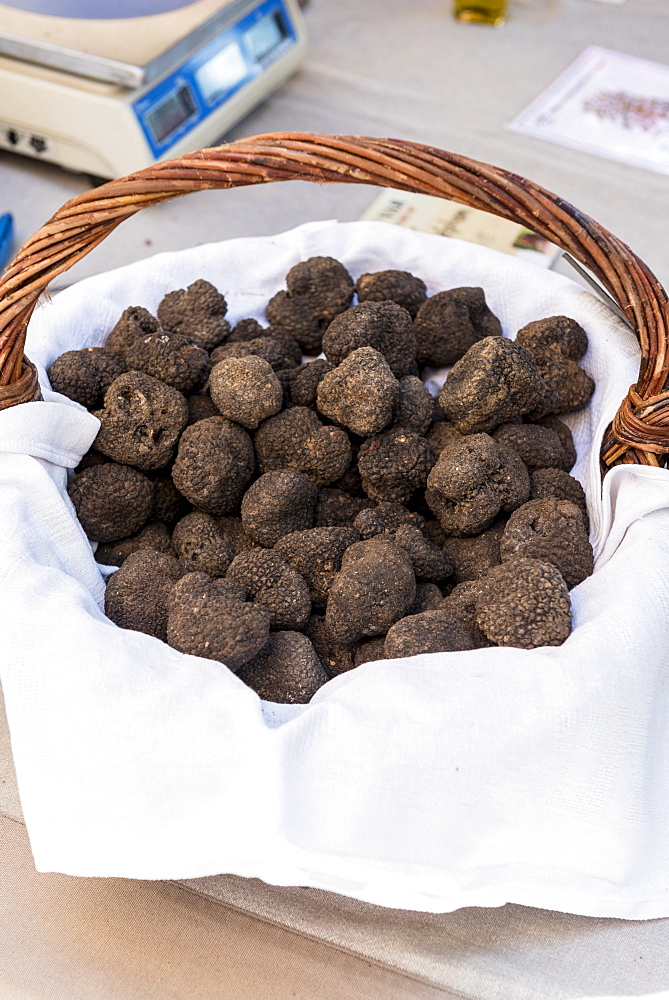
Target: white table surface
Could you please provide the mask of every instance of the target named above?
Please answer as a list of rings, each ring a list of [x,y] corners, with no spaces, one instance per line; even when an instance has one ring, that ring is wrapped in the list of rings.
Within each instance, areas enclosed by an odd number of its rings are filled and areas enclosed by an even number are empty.
[[[288,997],[383,996],[391,999],[456,996],[481,998],[669,996],[669,921],[632,922],[591,920],[511,906],[495,911],[470,910],[425,923],[424,943],[395,961],[387,942],[403,939],[397,913],[374,917],[378,935],[376,955],[358,945],[348,955],[306,898],[284,896],[280,902],[287,929],[272,926],[252,891],[221,907],[170,885],[36,875],[32,867],[18,800],[4,718],[0,712],[0,903],[0,994],[2,998],[98,997],[111,1000],[145,997]],[[509,21],[500,29],[455,23],[447,0],[312,0],[305,12],[311,44],[305,67],[225,138],[284,130],[395,136],[436,145],[511,169],[554,191],[610,229],[637,252],[665,284],[669,283],[669,240],[665,239],[669,178],[511,133],[503,127],[587,45],[593,44],[668,63],[669,5],[666,0],[629,0],[621,5],[590,0],[509,0]],[[163,251],[236,236],[272,234],[311,219],[356,220],[374,197],[374,190],[363,186],[318,186],[294,182],[222,192],[207,192],[140,212],[58,282],[55,287]],[[86,176],[0,152],[0,211],[14,212],[18,247],[67,199],[91,186]],[[354,919],[332,902],[337,933]],[[419,941],[420,922],[411,917],[412,927]]]

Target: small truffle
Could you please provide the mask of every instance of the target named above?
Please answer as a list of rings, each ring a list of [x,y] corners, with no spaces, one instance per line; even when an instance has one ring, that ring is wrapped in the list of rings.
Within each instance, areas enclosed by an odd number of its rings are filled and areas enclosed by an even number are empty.
[[[222,577],[226,572],[235,554],[232,546],[226,537],[224,531],[215,518],[203,511],[194,511],[183,518],[176,524],[173,532],[172,541],[175,553],[184,571],[188,573],[199,572],[204,573],[211,577]]]
[[[240,501],[255,470],[253,445],[247,431],[222,417],[212,417],[200,421],[186,428],[181,437],[172,473],[175,486],[193,505],[211,514],[224,514],[233,510]]]
[[[249,487],[241,502],[241,519],[247,534],[262,546],[272,547],[285,535],[309,529],[313,526],[315,507],[318,495],[318,488],[311,479],[292,469],[281,469],[263,474]]]
[[[358,465],[364,489],[370,498],[378,501],[387,500],[403,503],[409,500],[414,491],[425,487],[430,470],[434,464],[436,456],[425,439],[402,428],[397,428],[368,439],[359,450]]]
[[[179,437],[188,420],[188,410],[184,396],[175,389],[143,372],[131,371],[116,378],[105,394],[103,409],[93,413],[102,423],[94,443],[96,449],[118,462],[135,466],[143,471],[161,469],[171,460]]]
[[[480,597],[482,585],[481,580],[469,580],[458,584],[443,600],[439,609],[458,618],[471,634],[476,648],[485,648],[494,644],[479,627],[476,613],[477,603]]]
[[[188,425],[209,417],[219,415],[219,412],[209,394],[204,392],[187,396],[186,401],[189,413],[188,421]]]
[[[283,392],[281,384],[268,362],[258,356],[249,356],[240,358],[228,358],[217,363],[211,371],[209,383],[209,389],[212,400],[221,415],[237,423],[246,428],[255,430],[261,422],[281,410],[283,402]]]
[[[136,340],[126,353],[126,359],[129,368],[148,374],[185,394],[199,390],[206,382],[210,369],[210,360],[206,351],[190,339],[180,335],[161,332],[146,335]]]
[[[306,407],[293,407],[266,420],[258,429],[255,436],[255,446],[259,469],[264,472],[285,468],[292,468],[306,475],[320,486],[329,485],[341,477],[347,469],[351,461],[351,446],[346,432],[339,428],[323,425],[314,411]]]
[[[118,321],[106,338],[105,348],[124,358],[127,352],[137,339],[148,334],[160,332],[160,325],[157,319],[141,306],[133,306],[125,309]]]
[[[367,499],[354,496],[345,491],[334,488],[324,488],[319,491],[315,512],[314,527],[347,527],[353,523],[356,517],[361,511],[374,507],[373,502]]]
[[[211,351],[227,337],[230,331],[230,325],[224,318],[227,311],[227,304],[224,296],[209,282],[203,279],[199,279],[185,289],[180,289],[169,292],[161,301],[157,310],[158,317],[164,329],[168,331],[181,334],[193,340],[207,351]]]
[[[407,310],[413,319],[427,296],[425,283],[419,278],[405,271],[389,269],[384,271],[361,274],[355,286],[359,302],[376,301],[392,301]]]
[[[436,584],[419,582],[416,587],[416,596],[414,601],[408,611],[408,615],[414,615],[425,611],[438,609],[441,606],[443,598],[442,592]]]
[[[267,307],[267,319],[272,326],[286,331],[294,337],[308,356],[320,353],[323,333],[336,315],[347,309],[353,297],[354,283],[346,268],[332,257],[313,257],[292,267],[286,277],[287,290],[274,294]]]
[[[247,551],[261,547],[258,543],[253,540],[247,533],[239,517],[227,516],[218,516],[217,521],[224,535],[227,542],[232,548],[235,555]]]
[[[317,409],[321,414],[363,438],[378,433],[391,423],[394,409],[399,401],[400,393],[399,383],[392,373],[382,354],[370,347],[362,347],[349,354],[337,367],[322,378],[317,389]]]
[[[116,572],[108,580],[105,595],[105,614],[120,627],[145,633],[165,641],[167,632],[168,597],[174,583],[182,573],[177,561],[173,556],[162,552],[146,549],[131,553]]]
[[[62,394],[88,408],[92,408],[100,404],[105,393],[113,381],[127,370],[127,365],[120,356],[105,348],[90,347],[80,350],[68,351],[61,355],[49,366],[47,373],[53,390]]]
[[[320,615],[311,615],[303,631],[305,635],[309,638],[315,649],[320,661],[328,676],[333,677],[353,669],[355,665],[353,658],[353,647],[341,644],[337,644],[333,641],[325,622],[325,618]]]
[[[443,551],[452,560],[454,567],[454,578],[457,583],[473,580],[477,580],[487,575],[491,568],[500,563],[500,544],[506,521],[500,521],[478,535],[467,537],[448,536],[443,541]]]
[[[567,424],[554,415],[548,415],[535,421],[538,425],[546,427],[555,432],[561,441],[563,449],[561,467],[566,473],[570,472],[574,465],[577,457],[571,430]]]
[[[540,374],[544,389],[543,395],[527,414],[529,420],[536,420],[548,415],[572,412],[580,409],[588,403],[595,387],[595,383],[585,371],[572,359],[567,357],[556,347],[538,345],[529,352]]]
[[[149,521],[138,533],[115,541],[101,544],[96,548],[95,559],[99,564],[120,567],[132,552],[148,549],[173,555],[172,542],[166,524],[160,521]]]
[[[543,427],[535,424],[513,424],[500,425],[492,434],[493,439],[500,444],[512,447],[524,462],[531,474],[535,469],[553,468],[561,468],[563,459],[563,447],[559,437],[547,427]]]
[[[422,582],[440,582],[452,575],[454,567],[450,558],[428,539],[419,528],[405,524],[399,527],[395,533],[394,538],[395,543],[405,549],[411,560],[416,579]]]
[[[583,516],[578,507],[568,500],[549,499],[532,500],[519,507],[510,517],[506,525],[500,545],[501,562],[523,558],[528,558],[551,563],[561,572],[569,590],[581,582],[593,572],[593,551],[586,532]]]
[[[417,359],[419,363],[439,367],[453,364],[461,358],[473,344],[487,337],[500,337],[502,333],[501,324],[488,307],[483,289],[479,287],[461,287],[440,292],[428,299],[419,309],[415,322],[415,333],[417,348]]]
[[[395,532],[403,525],[410,525],[422,530],[424,519],[418,514],[409,510],[400,503],[383,501],[377,505],[361,511],[355,518],[353,525],[363,540],[383,534],[394,536]]]
[[[559,571],[552,564],[531,558],[516,558],[493,568],[485,579],[478,582],[481,588],[476,603],[476,613],[479,626],[492,642],[499,646],[510,646],[528,649],[544,646],[561,645],[569,635],[571,628],[571,606],[566,584]]]
[[[249,341],[230,343],[226,343],[215,349],[211,354],[211,361],[215,366],[222,361],[234,358],[238,359],[251,356],[257,356],[266,361],[275,372],[290,366],[281,346],[278,341],[270,337],[263,336]]]
[[[420,379],[412,375],[408,375],[399,379],[399,398],[393,410],[393,423],[395,427],[400,427],[413,432],[421,436],[425,435],[432,422],[433,410],[433,397]]]
[[[580,509],[583,516],[586,532],[589,528],[589,518],[585,494],[580,482],[561,469],[538,469],[530,475],[531,492],[529,497],[533,500],[541,500],[550,498],[571,501]]]
[[[323,350],[328,360],[335,365],[341,364],[348,355],[362,347],[372,347],[383,355],[393,374],[398,378],[411,373],[411,369],[416,357],[416,346],[412,320],[408,312],[393,302],[364,302],[347,310],[333,320],[323,337]]]
[[[474,344],[460,360],[456,362],[449,374],[439,397],[439,402],[446,416],[463,435],[491,431],[501,424],[509,422],[531,411],[544,398],[545,388],[541,375],[529,353],[521,346],[503,337],[488,336]]]
[[[242,667],[238,676],[264,700],[269,702],[291,704],[307,704],[316,692],[328,679],[312,644],[306,636],[294,631],[280,631],[272,634],[260,652]]]
[[[324,608],[331,585],[341,566],[342,557],[349,546],[359,541],[359,535],[353,528],[341,527],[326,527],[295,531],[280,538],[274,548],[306,581],[309,587],[311,600],[316,608]]]
[[[297,406],[306,406],[314,408],[316,403],[316,395],[319,383],[326,374],[334,370],[334,366],[324,358],[317,358],[313,361],[302,365],[289,371],[287,378],[291,402]]]
[[[284,356],[291,366],[299,366],[302,361],[302,351],[294,337],[286,331],[275,327],[263,328],[253,317],[239,320],[228,339],[228,343],[242,342],[256,340],[260,338],[270,338],[276,340],[279,345]]]
[[[455,440],[463,436],[448,420],[442,420],[432,424],[425,436],[434,451],[438,454]]]
[[[544,347],[556,347],[563,356],[578,361],[587,352],[588,342],[586,332],[580,324],[572,318],[562,315],[556,315],[526,324],[517,334],[516,342],[530,351],[539,346]]]
[[[380,636],[361,643],[356,647],[353,658],[355,667],[362,665],[364,663],[386,659],[384,647],[385,637]]]
[[[116,541],[140,530],[150,517],[154,499],[154,487],[150,480],[136,469],[111,462],[91,467],[74,476],[68,485],[67,490],[81,524],[89,539],[102,542]]]
[[[460,619],[454,615],[442,610],[431,610],[402,618],[392,626],[387,633],[384,645],[384,654],[386,658],[408,657],[422,654],[470,650],[476,648],[473,636]]]
[[[151,516],[154,520],[163,521],[167,526],[171,526],[191,511],[191,506],[176,488],[169,473],[164,471],[150,476],[154,486],[154,504]]]
[[[308,587],[303,577],[292,568],[277,551],[266,549],[256,549],[238,554],[231,563],[226,579],[239,584],[245,588],[255,603],[266,607],[270,615],[270,626],[275,629],[302,629],[308,620],[311,610],[311,605]]]

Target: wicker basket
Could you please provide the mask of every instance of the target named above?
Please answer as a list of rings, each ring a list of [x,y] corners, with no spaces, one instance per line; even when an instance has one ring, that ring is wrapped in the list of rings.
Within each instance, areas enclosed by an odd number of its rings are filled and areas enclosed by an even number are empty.
[[[66,203],[20,250],[0,281],[0,409],[40,398],[36,369],[23,353],[27,325],[35,305],[51,280],[82,258],[124,220],[143,208],[195,191],[299,179],[322,183],[362,183],[439,196],[484,210],[526,226],[564,249],[599,280],[618,304],[642,346],[639,379],[630,389],[604,438],[601,455],[604,468],[621,463],[665,466],[669,452],[669,316],[666,292],[646,266],[623,242],[559,197],[511,172],[431,147],[404,141],[353,136],[323,136],[305,133],[280,133],[258,136],[168,160],[82,194]]]

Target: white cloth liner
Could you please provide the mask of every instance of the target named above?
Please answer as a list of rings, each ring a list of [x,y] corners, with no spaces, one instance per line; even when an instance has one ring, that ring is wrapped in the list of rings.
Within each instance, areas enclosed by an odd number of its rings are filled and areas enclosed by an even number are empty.
[[[320,887],[385,906],[434,912],[514,902],[587,915],[644,919],[669,915],[669,712],[663,696],[669,662],[666,629],[669,612],[669,472],[647,467],[617,467],[600,483],[597,443],[638,371],[639,349],[632,334],[595,296],[567,279],[481,247],[380,223],[309,224],[275,237],[239,239],[158,256],[78,283],[35,311],[26,352],[39,366],[46,401],[0,412],[0,618],[3,638],[0,668],[23,807],[37,869],[86,876],[174,879],[225,873],[258,877],[272,884]],[[587,489],[597,572],[572,592],[575,630],[563,646],[528,651],[498,648],[368,663],[327,683],[307,706],[268,706],[219,663],[180,654],[150,636],[117,628],[103,616],[103,580],[65,492],[66,478],[96,436],[97,419],[49,389],[44,370],[64,350],[99,344],[127,304],[155,309],[165,292],[205,276],[226,294],[231,322],[250,315],[263,321],[265,305],[293,264],[315,254],[336,256],[354,275],[396,266],[424,277],[430,294],[448,287],[480,284],[508,336],[532,319],[563,312],[583,323],[591,342],[584,364],[598,384],[590,408],[569,418],[580,455],[574,473]]]

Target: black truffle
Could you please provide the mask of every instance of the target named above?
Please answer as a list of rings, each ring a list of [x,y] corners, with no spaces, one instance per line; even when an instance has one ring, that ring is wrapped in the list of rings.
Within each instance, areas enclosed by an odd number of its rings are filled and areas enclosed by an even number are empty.
[[[203,392],[187,396],[186,401],[189,413],[188,422],[189,425],[203,419],[213,416],[219,415],[219,411],[208,393]]]
[[[311,615],[303,631],[311,642],[328,677],[333,677],[353,669],[355,665],[353,657],[353,647],[335,643],[330,634],[323,616],[319,615]]]
[[[275,549],[306,581],[310,591],[310,598],[316,608],[324,608],[331,585],[341,566],[342,557],[349,546],[359,541],[359,535],[353,528],[343,527],[324,527],[296,531],[285,535],[276,542]]]
[[[127,365],[123,359],[108,349],[91,347],[80,350],[68,351],[58,357],[49,367],[47,371],[52,389],[79,403],[87,408],[91,408],[100,404],[105,393],[113,381],[127,370]]]
[[[367,662],[371,662],[386,659],[384,647],[385,636],[380,636],[360,643],[355,649],[353,659],[355,667]]]
[[[230,331],[230,325],[224,318],[227,311],[227,304],[224,296],[209,282],[203,279],[199,279],[185,289],[180,289],[169,292],[160,303],[157,310],[158,317],[165,330],[181,334],[192,339],[207,351],[211,351],[227,337]]]
[[[238,676],[265,701],[277,703],[298,704],[307,704],[316,692],[328,679],[312,644],[306,636],[294,631],[279,631],[271,635],[262,650],[240,670]]]
[[[285,358],[292,366],[301,364],[302,358],[302,352],[300,346],[292,335],[286,331],[275,327],[264,328],[253,317],[239,320],[228,339],[228,343],[254,341],[260,338],[270,338],[277,341]]]
[[[231,343],[226,343],[215,349],[211,354],[211,362],[215,365],[224,360],[236,358],[238,359],[251,356],[257,356],[266,361],[275,372],[289,367],[289,363],[279,342],[271,337],[262,336],[253,340]]]
[[[318,489],[314,482],[304,475],[292,469],[281,469],[263,474],[249,487],[241,502],[241,519],[247,534],[262,546],[273,547],[284,535],[312,528],[314,520],[314,511],[318,495]]]
[[[103,542],[115,541],[138,531],[150,517],[154,499],[154,487],[150,480],[136,469],[114,463],[92,466],[74,476],[68,486],[68,493],[84,531],[91,540]]]
[[[294,405],[301,406],[315,407],[317,389],[320,382],[327,373],[334,370],[334,366],[324,358],[316,358],[315,360],[288,371],[287,379],[291,401]]]
[[[378,433],[391,423],[394,409],[399,402],[400,392],[399,383],[392,373],[382,354],[370,347],[362,347],[352,352],[332,371],[324,375],[317,388],[317,409],[321,414],[363,438]]]
[[[529,352],[542,378],[544,389],[543,395],[531,410],[527,412],[528,419],[536,420],[550,414],[561,414],[579,410],[587,404],[595,388],[594,382],[590,377],[574,360],[563,355],[557,347],[551,347],[538,345]]]
[[[450,558],[427,538],[420,529],[405,523],[399,527],[395,533],[394,538],[395,543],[405,549],[411,560],[416,579],[422,582],[441,582],[453,574],[454,565]]]
[[[363,540],[383,534],[393,536],[401,525],[410,525],[421,530],[425,522],[422,516],[409,510],[400,503],[383,501],[375,506],[362,510],[355,518],[353,525]]]
[[[175,486],[195,506],[211,514],[224,514],[232,511],[240,501],[255,470],[253,445],[247,431],[222,417],[212,417],[200,421],[186,428],[181,437],[172,475]]]
[[[313,257],[292,267],[286,277],[287,290],[279,292],[273,296],[267,307],[266,315],[271,326],[287,331],[298,341],[306,355],[320,354],[323,333],[333,318],[349,306],[353,296],[354,286],[352,278],[342,264],[330,257]]]
[[[218,362],[210,372],[209,389],[212,400],[221,415],[237,423],[246,428],[255,430],[261,422],[281,410],[283,402],[283,392],[281,384],[268,362],[258,356],[249,356],[240,358],[229,358]]]
[[[266,420],[258,429],[255,436],[255,446],[259,469],[263,472],[284,468],[292,468],[306,475],[320,486],[329,485],[341,477],[347,469],[351,460],[351,446],[346,432],[338,428],[323,425],[314,411],[306,407],[294,407]]]
[[[476,614],[477,604],[481,596],[482,584],[480,580],[469,580],[456,585],[449,595],[444,598],[438,610],[451,614],[459,619],[471,634],[476,648],[485,648],[495,644],[479,628]]]
[[[150,549],[172,555],[174,554],[171,539],[166,524],[161,521],[149,521],[138,533],[115,541],[99,544],[94,557],[99,564],[120,567],[131,553],[139,550]]]
[[[185,394],[199,390],[206,382],[210,368],[210,360],[206,351],[192,340],[181,335],[161,332],[141,336],[133,343],[126,353],[126,360],[129,368],[146,373]]]
[[[416,596],[414,601],[408,611],[408,615],[413,615],[430,610],[434,610],[440,607],[443,599],[443,594],[437,585],[433,583],[418,582],[416,586]]]
[[[500,554],[502,562],[524,558],[536,559],[553,564],[561,572],[569,590],[593,573],[593,551],[586,532],[583,516],[578,507],[569,501],[550,499],[532,500],[526,503],[511,515],[506,525],[500,545]]]
[[[425,487],[429,472],[437,457],[425,439],[402,428],[396,428],[368,439],[359,450],[358,465],[364,489],[370,499],[407,502],[415,491]]]
[[[563,356],[577,361],[586,353],[588,345],[586,332],[578,322],[571,318],[563,315],[556,315],[529,323],[519,331],[516,337],[516,342],[530,351],[537,347],[556,347]]]
[[[412,375],[408,375],[399,379],[399,398],[393,410],[393,423],[395,427],[401,427],[423,437],[431,426],[433,413],[433,397],[420,379]]]
[[[141,306],[132,306],[125,309],[106,339],[105,348],[124,358],[128,350],[134,343],[140,337],[160,331],[160,325],[157,319]]]
[[[392,301],[406,309],[413,319],[427,296],[426,285],[421,279],[405,271],[390,269],[383,271],[363,274],[359,277],[355,287],[359,302],[374,301]]]
[[[167,633],[168,596],[174,583],[182,573],[176,558],[168,554],[148,549],[135,551],[127,557],[120,568],[108,580],[105,595],[105,614],[120,627],[146,633],[164,641]]]
[[[244,587],[256,603],[266,607],[269,613],[271,627],[275,629],[302,629],[308,620],[311,610],[311,605],[308,587],[303,577],[292,568],[277,551],[267,549],[256,549],[238,554],[231,563],[226,578]]]
[[[391,626],[386,636],[384,647],[385,658],[409,657],[421,654],[470,650],[476,648],[473,636],[460,619],[454,615],[442,610],[431,610],[405,617]]]
[[[488,307],[483,289],[479,287],[461,287],[440,292],[428,299],[419,309],[415,322],[415,331],[418,363],[439,367],[453,364],[461,358],[474,343],[491,336],[498,337],[502,335],[501,324]]]
[[[434,451],[438,454],[455,440],[463,436],[448,420],[442,420],[432,424],[427,432],[425,436]]]
[[[530,496],[531,500],[541,500],[550,498],[571,501],[580,509],[584,519],[584,523],[587,531],[589,527],[589,519],[585,494],[580,482],[561,469],[538,469],[530,475],[531,491]]]
[[[554,431],[549,428],[533,424],[519,424],[514,423],[500,425],[492,434],[493,439],[500,444],[512,447],[524,462],[530,473],[537,469],[550,468],[561,468],[564,454],[561,440]]]
[[[356,517],[361,511],[374,507],[373,502],[367,499],[354,496],[345,491],[334,488],[324,488],[319,491],[318,499],[316,505],[314,526],[319,527],[347,527],[353,523]]]
[[[500,544],[506,521],[499,521],[486,530],[477,535],[469,537],[448,536],[443,541],[443,551],[451,560],[454,566],[454,571],[453,575],[456,583],[472,580],[477,580],[487,575],[491,568],[500,563]]]
[[[221,526],[215,518],[203,511],[194,511],[183,518],[175,525],[172,537],[172,542],[177,558],[186,573],[200,572],[212,577],[222,577],[226,573],[235,553]]]
[[[552,564],[531,558],[517,558],[493,568],[485,579],[479,582],[481,589],[475,606],[479,626],[492,642],[500,646],[510,646],[528,649],[562,644],[571,631],[571,606],[566,584],[559,571]]]
[[[562,444],[562,456],[561,467],[566,473],[570,472],[576,461],[576,451],[571,430],[567,424],[554,415],[548,415],[536,420],[537,424],[548,428],[556,433]]]
[[[348,355],[361,347],[370,347],[380,352],[385,358],[392,372],[397,378],[412,373],[411,369],[416,357],[416,346],[412,320],[408,312],[393,302],[364,302],[347,310],[333,320],[323,337],[322,347],[327,359],[335,365],[340,365]]]

